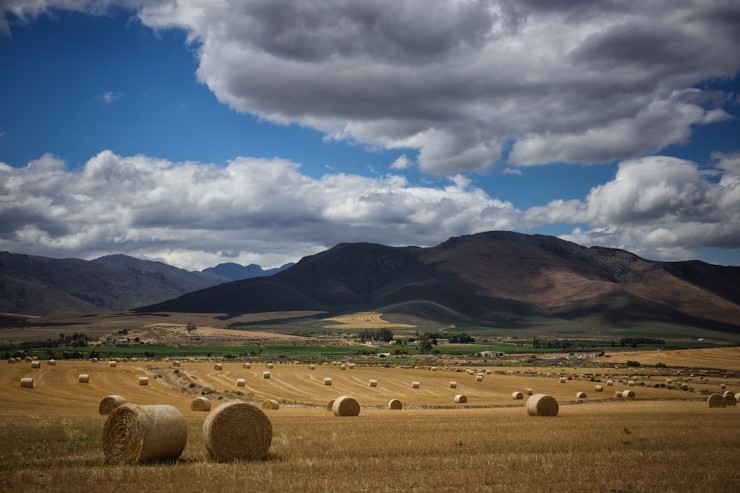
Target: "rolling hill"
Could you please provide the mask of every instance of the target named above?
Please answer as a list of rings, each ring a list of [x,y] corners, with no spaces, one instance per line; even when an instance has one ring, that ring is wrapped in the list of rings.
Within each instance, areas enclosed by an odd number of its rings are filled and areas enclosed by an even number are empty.
[[[365,243],[344,243],[302,260],[292,267],[269,277],[227,283],[187,294],[168,301],[139,308],[139,312],[192,312],[237,314],[289,310],[317,310],[335,313],[371,310],[420,316],[430,319],[516,327],[530,327],[555,323],[576,324],[585,327],[621,327],[642,328],[660,326],[697,328],[736,333],[740,332],[740,267],[722,267],[699,262],[657,262],[644,259],[623,250],[582,246],[549,236],[520,234],[511,232],[489,232],[452,238],[435,247],[394,247]]]

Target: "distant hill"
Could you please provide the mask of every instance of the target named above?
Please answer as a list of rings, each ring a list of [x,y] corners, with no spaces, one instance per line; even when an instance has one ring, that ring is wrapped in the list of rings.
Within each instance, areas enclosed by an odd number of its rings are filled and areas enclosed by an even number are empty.
[[[248,279],[252,278],[269,276],[282,271],[295,264],[289,263],[277,268],[263,270],[261,266],[254,264],[244,266],[234,263],[221,263],[214,267],[206,268],[201,272],[214,274],[233,281]]]
[[[89,261],[77,259],[59,259],[0,252],[0,312],[34,315],[47,315],[57,313],[115,311],[158,302],[176,297],[188,292],[198,290],[228,281],[226,278],[210,273],[190,272],[158,262],[146,261],[123,255],[112,255]]]
[[[186,294],[175,299],[137,309],[143,312],[165,311],[239,314],[246,313],[295,310],[321,310],[334,313],[373,310],[409,314],[431,319],[517,327],[549,326],[556,322],[591,328],[641,328],[674,326],[740,333],[740,267],[722,267],[699,262],[656,262],[643,259],[627,251],[596,247],[588,248],[550,236],[521,234],[510,232],[489,232],[452,238],[433,248],[395,247],[365,243],[344,243],[302,260],[292,267],[269,277],[237,281]]]

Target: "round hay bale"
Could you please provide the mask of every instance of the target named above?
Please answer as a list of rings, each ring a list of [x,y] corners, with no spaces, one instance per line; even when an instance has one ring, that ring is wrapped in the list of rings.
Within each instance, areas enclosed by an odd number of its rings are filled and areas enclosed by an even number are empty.
[[[50,366],[56,366],[56,361],[53,359],[51,359],[47,361],[47,365]]]
[[[620,399],[624,397],[623,396],[622,391],[615,391],[613,397],[616,398]]]
[[[733,395],[734,397],[734,393],[733,393],[730,391],[726,391],[722,393],[723,398],[724,397],[727,397],[729,395]]]
[[[33,360],[33,358],[29,356],[28,356],[25,358],[25,362],[32,362]]]
[[[400,400],[396,399],[391,399],[388,404],[388,409],[393,410],[400,410],[404,407],[403,406]]]
[[[416,381],[413,381],[411,386],[412,386],[413,389],[419,389],[420,387],[420,382]]]
[[[149,378],[144,376],[138,378],[138,384],[141,386],[148,386]]]
[[[351,397],[347,396],[342,396],[337,398],[336,398],[332,406],[332,411],[335,416],[349,417],[350,416],[358,416],[360,413],[360,406],[357,400]]]
[[[449,383],[449,388],[457,388],[457,382],[451,381]]]
[[[630,379],[627,383],[628,386],[633,386],[635,385],[635,381],[631,380]]]
[[[33,388],[34,386],[34,382],[33,378],[29,377],[24,377],[26,378],[21,378],[20,382],[21,388]]]
[[[457,403],[467,403],[467,399],[468,400],[466,396],[461,394],[459,394],[454,397],[454,402]]]
[[[265,366],[269,369],[273,369],[274,365],[271,363],[269,363]]]
[[[728,393],[728,394],[724,396],[725,402],[727,407],[733,407],[737,405],[737,400],[734,394],[730,393]]]
[[[267,371],[264,371],[262,375],[262,378],[265,379],[270,379],[271,377],[271,372]]]
[[[90,362],[92,363],[96,363],[98,362],[98,358],[90,358]]]
[[[536,394],[527,399],[526,406],[527,412],[529,416],[549,416],[547,417],[557,416],[559,409],[559,405],[555,398],[544,394]]]
[[[324,378],[323,383],[325,384],[323,385],[331,386],[332,384],[332,379],[330,378]]]
[[[181,366],[181,362],[179,360],[176,360],[172,361],[172,366],[175,367],[179,367]]]
[[[726,384],[722,383],[724,384],[720,384],[720,388],[721,390],[725,390],[726,388]]]
[[[476,377],[476,381],[478,382],[482,382],[484,377],[482,376],[484,375],[477,375]]]
[[[613,386],[614,383],[613,380],[607,380],[607,386]]]
[[[214,409],[206,418],[203,425],[203,442],[212,458],[218,461],[231,461],[237,459],[258,460],[264,458],[267,454],[271,445],[273,432],[271,422],[265,413],[256,406],[242,402],[227,402]]]
[[[562,377],[560,379],[559,377],[559,382],[562,383],[566,383],[567,381],[567,379]]]
[[[722,408],[726,407],[726,401],[724,397],[720,394],[714,393],[709,396],[707,400],[708,406],[711,408]]]
[[[211,401],[205,397],[201,396],[192,400],[190,407],[191,411],[210,411],[211,407]]]
[[[245,387],[246,383],[246,380],[242,378],[236,380],[236,386],[239,387]]]
[[[310,366],[309,364],[309,370],[315,370],[315,365],[311,364]]]
[[[99,406],[99,415],[108,415],[116,408],[128,402],[125,398],[119,395],[109,395],[100,400]]]
[[[103,434],[103,451],[107,461],[119,463],[140,463],[164,460],[173,460],[179,458],[186,445],[187,437],[187,423],[184,417],[175,407],[168,405],[148,405],[142,406],[126,403],[111,410],[104,425]]]
[[[79,374],[78,379],[79,383],[85,383],[85,384],[89,383],[89,375],[87,374]]]
[[[280,408],[278,401],[270,399],[267,399],[263,401],[262,406],[263,409],[272,409],[276,410]]]
[[[14,364],[16,363],[15,358],[10,358],[6,361],[10,364]]]
[[[109,367],[113,368],[117,367],[117,362],[115,361],[109,361]]]
[[[241,366],[245,369],[251,369],[251,364],[247,363],[245,363]]]
[[[33,360],[32,362],[31,360],[31,368],[33,369],[37,369],[41,368],[41,362],[37,360]]]
[[[223,369],[223,365],[221,364],[215,364],[214,366],[214,370],[221,370]]]
[[[377,380],[373,379],[372,378],[369,382],[369,386],[372,387],[377,387],[378,383]]]
[[[521,392],[516,391],[512,393],[512,399],[519,400],[523,399],[523,393]]]
[[[603,390],[603,386],[601,385],[595,385],[594,387],[594,391],[598,392],[602,392]]]
[[[530,388],[529,388],[525,389],[525,391],[526,395],[531,396],[533,395],[533,390]]]
[[[332,399],[328,401],[325,407],[327,411],[332,411],[332,408],[335,400],[333,399]]]
[[[624,390],[622,393],[622,397],[630,399],[635,398],[636,395],[634,391],[630,390]]]
[[[576,397],[578,399],[585,399],[587,398],[587,394],[584,392],[577,392]]]

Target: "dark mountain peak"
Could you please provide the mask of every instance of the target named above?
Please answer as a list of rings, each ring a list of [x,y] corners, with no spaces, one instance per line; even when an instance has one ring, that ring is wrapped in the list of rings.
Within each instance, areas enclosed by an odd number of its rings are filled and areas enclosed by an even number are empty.
[[[292,266],[294,263],[289,263],[277,268],[264,270],[260,265],[252,264],[245,266],[231,262],[218,264],[217,266],[204,269],[202,272],[218,275],[230,280],[236,281],[258,277],[270,276],[282,271]]]

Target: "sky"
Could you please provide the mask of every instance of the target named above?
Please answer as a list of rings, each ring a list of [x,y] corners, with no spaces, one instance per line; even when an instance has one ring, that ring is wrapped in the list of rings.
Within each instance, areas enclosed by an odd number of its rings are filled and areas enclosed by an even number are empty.
[[[195,271],[225,262],[276,267],[349,241],[433,247],[451,237],[493,230],[552,235],[584,245],[622,248],[652,260],[674,261],[696,259],[723,265],[740,265],[740,3],[735,0],[655,0],[640,2],[613,0],[97,0],[0,0],[0,251],[86,260],[118,252]]]

